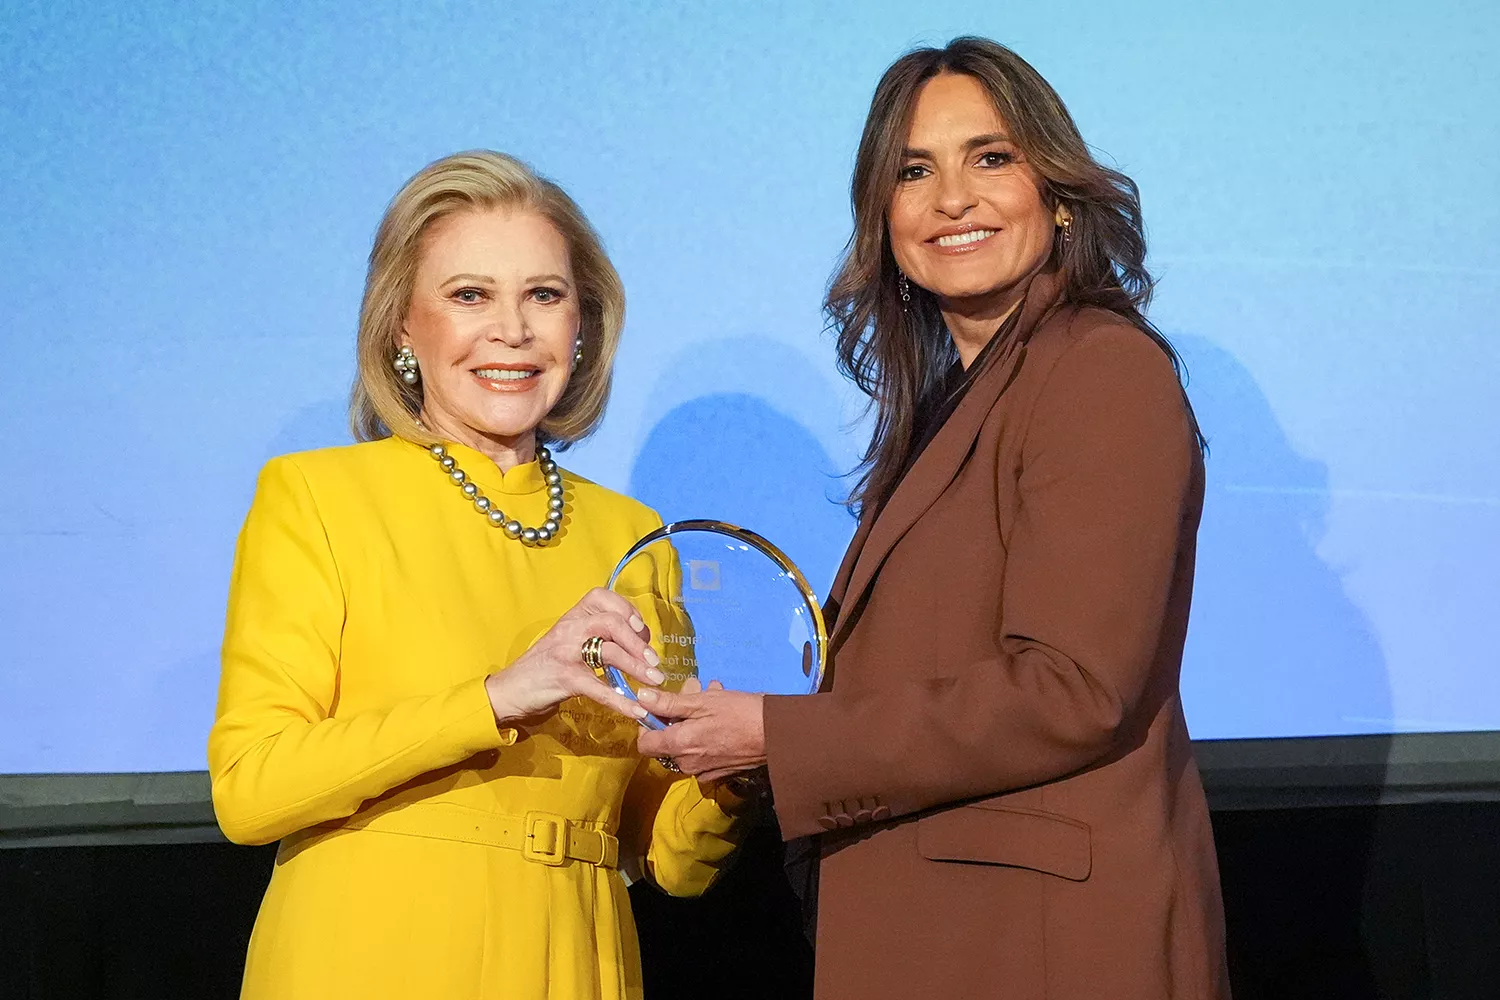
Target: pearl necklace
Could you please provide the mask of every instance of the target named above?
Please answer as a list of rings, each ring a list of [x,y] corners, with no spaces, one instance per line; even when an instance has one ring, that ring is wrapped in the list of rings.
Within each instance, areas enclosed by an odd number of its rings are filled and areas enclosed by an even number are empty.
[[[524,527],[518,520],[508,519],[505,514],[480,492],[476,484],[470,481],[443,444],[434,444],[427,450],[445,471],[450,481],[459,487],[464,496],[472,501],[474,508],[492,527],[501,528],[509,538],[516,539],[527,545],[544,545],[559,533],[562,519],[564,486],[556,465],[545,447],[538,447],[537,458],[547,485],[549,511],[542,527]]]

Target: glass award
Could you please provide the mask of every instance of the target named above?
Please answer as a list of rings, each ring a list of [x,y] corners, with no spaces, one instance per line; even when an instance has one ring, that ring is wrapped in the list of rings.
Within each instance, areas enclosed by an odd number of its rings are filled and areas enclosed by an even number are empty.
[[[665,690],[676,691],[691,677],[706,687],[715,680],[731,690],[782,695],[802,695],[817,692],[822,682],[827,634],[821,607],[802,573],[778,547],[752,531],[713,520],[689,520],[669,523],[642,538],[620,560],[607,586],[631,602],[652,629],[651,644],[661,657]],[[617,692],[634,699],[636,682],[618,669],[605,665],[610,684]],[[641,724],[653,729],[665,728],[663,721],[650,714]]]

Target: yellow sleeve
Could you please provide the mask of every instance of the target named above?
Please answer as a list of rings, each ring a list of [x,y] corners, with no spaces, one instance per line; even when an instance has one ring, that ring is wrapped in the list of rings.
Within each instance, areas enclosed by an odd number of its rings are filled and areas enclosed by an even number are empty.
[[[623,851],[644,859],[645,874],[664,891],[673,896],[689,897],[703,894],[724,870],[741,837],[746,803],[718,785],[712,795],[705,795],[696,778],[672,774],[654,760],[645,760],[638,769],[626,793],[620,829]]]
[[[503,744],[480,677],[434,694],[403,699],[385,708],[332,718],[340,672],[339,655],[345,607],[338,571],[312,492],[296,462],[283,456],[265,467],[238,543],[230,590],[217,714],[207,746],[215,814],[227,838],[240,843],[265,844],[312,825],[353,815],[363,802],[434,768],[450,765]]]

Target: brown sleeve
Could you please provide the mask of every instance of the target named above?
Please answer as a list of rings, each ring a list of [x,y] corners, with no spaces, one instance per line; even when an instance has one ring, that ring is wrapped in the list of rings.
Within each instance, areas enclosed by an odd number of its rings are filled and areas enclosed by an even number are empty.
[[[1107,329],[1072,346],[1056,364],[1039,396],[1023,443],[1018,512],[1007,554],[995,655],[875,690],[835,691],[807,697],[766,697],[763,715],[775,806],[786,837],[822,832],[824,819],[842,802],[874,798],[896,815],[1052,780],[1077,771],[1104,755],[1148,686],[1174,572],[1182,521],[1187,512],[1197,446],[1175,374],[1165,354],[1140,333]]]

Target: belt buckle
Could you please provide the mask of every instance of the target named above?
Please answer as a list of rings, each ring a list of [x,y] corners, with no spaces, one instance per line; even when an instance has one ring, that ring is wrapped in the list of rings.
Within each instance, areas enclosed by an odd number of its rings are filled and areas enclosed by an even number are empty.
[[[525,838],[522,850],[523,856],[532,861],[552,867],[561,867],[567,860],[569,821],[565,818],[548,813],[533,811],[525,815]]]

